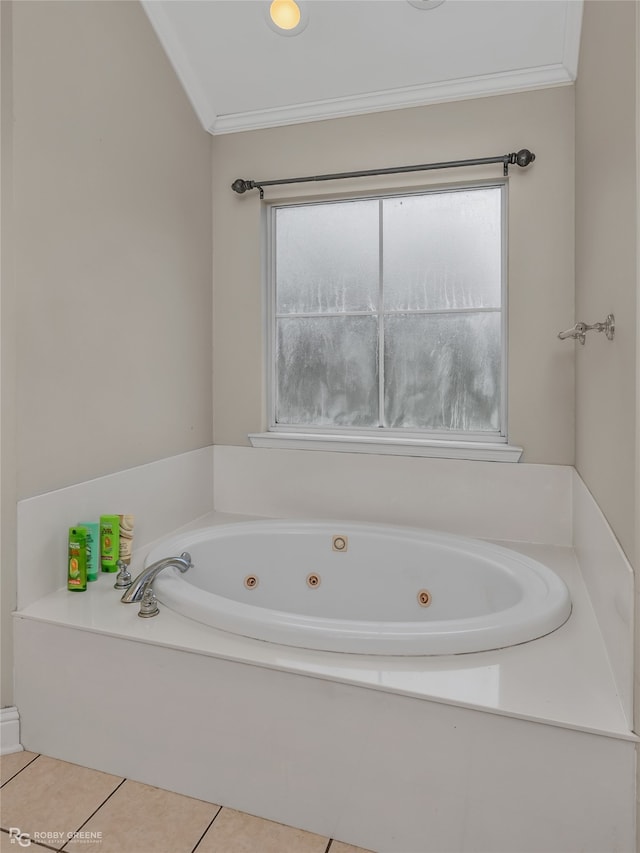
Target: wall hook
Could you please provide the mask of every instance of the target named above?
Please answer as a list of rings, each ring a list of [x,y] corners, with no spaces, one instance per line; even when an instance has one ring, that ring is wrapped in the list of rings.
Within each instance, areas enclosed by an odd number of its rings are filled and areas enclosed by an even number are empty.
[[[591,325],[580,322],[576,323],[574,327],[568,330],[563,331],[558,334],[558,338],[562,340],[570,338],[577,339],[580,344],[584,345],[587,331],[594,330],[600,332],[604,332],[608,340],[613,340],[615,331],[615,318],[613,314],[609,314],[604,322],[599,322]]]

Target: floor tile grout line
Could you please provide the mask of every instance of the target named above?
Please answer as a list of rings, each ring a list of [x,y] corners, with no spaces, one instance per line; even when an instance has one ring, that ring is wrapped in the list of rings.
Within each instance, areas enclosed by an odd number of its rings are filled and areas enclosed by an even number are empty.
[[[28,767],[42,755],[40,754],[36,754],[33,759],[32,759],[15,773],[0,786],[0,790],[11,781],[24,770]]]
[[[80,831],[114,795],[128,779],[125,777],[88,817],[81,823],[76,832]],[[197,849],[215,821],[223,810],[223,806],[219,806],[217,811],[192,849],[191,853],[196,853]],[[0,789],[5,787],[8,783],[14,779],[24,770],[35,762],[42,754],[37,754],[30,761],[3,783],[0,785]],[[37,842],[40,846],[58,853],[65,853],[65,848],[74,839],[69,839],[61,848],[53,847],[45,843],[39,841]],[[330,838],[326,847],[324,853],[330,853],[334,839]],[[4,828],[0,827],[0,831],[8,835],[8,830]]]
[[[196,843],[191,852],[191,853],[195,853],[198,847],[218,816],[221,812],[223,807],[219,805],[218,809],[213,817]]]
[[[128,779],[124,778],[104,800],[80,825],[75,832],[79,832],[103,806],[107,803],[127,780]],[[62,853],[67,845],[74,839],[70,839],[58,850]]]
[[[201,843],[207,833],[221,812],[223,807],[219,805],[218,810],[212,819],[209,823],[194,847],[190,853],[196,853],[197,848]],[[37,842],[40,846],[52,851],[56,853],[64,853],[65,844],[62,848],[58,848],[45,844],[41,842]],[[326,847],[324,853],[329,853],[333,843],[334,839],[330,838]],[[113,793],[123,784],[126,779],[124,779],[122,783],[115,789]],[[7,834],[8,834],[8,831],[2,828],[1,831]],[[109,796],[105,801],[105,802],[110,798]],[[99,810],[100,806],[94,814]]]

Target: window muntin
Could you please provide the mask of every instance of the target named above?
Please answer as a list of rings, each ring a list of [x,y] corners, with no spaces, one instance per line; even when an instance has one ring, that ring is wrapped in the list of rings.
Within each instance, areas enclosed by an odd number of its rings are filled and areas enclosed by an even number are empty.
[[[504,183],[339,201],[271,205],[269,221],[270,272],[269,289],[270,430],[330,434],[370,434],[459,440],[506,441],[505,407],[506,299],[505,274],[505,187]]]

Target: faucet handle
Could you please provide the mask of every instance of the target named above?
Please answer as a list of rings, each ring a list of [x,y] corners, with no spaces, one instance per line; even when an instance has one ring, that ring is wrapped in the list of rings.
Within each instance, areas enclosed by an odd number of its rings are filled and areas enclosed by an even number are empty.
[[[121,560],[117,560],[117,565],[119,572],[116,578],[116,582],[114,585],[114,589],[120,590],[127,589],[132,585],[132,576],[128,569],[128,564]]]
[[[138,617],[147,618],[155,616],[159,613],[158,602],[152,587],[148,587],[143,594],[140,605],[140,609],[138,613]]]

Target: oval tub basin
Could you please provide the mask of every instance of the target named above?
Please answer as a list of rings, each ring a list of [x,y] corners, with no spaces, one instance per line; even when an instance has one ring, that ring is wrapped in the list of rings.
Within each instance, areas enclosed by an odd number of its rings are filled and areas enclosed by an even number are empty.
[[[543,564],[502,546],[449,534],[364,523],[295,521],[240,522],[209,527],[171,537],[150,552],[145,564],[188,550],[195,565],[184,574],[171,567],[158,576],[154,585],[160,603],[185,616],[221,630],[269,642],[310,649],[376,655],[444,655],[490,650],[531,641],[555,630],[567,620],[571,611],[570,595],[564,581]]]

